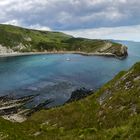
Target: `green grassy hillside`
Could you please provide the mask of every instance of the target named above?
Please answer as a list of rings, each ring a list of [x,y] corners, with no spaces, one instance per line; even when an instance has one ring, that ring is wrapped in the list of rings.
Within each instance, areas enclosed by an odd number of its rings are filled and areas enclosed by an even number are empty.
[[[122,56],[126,55],[126,47],[125,47],[120,44],[105,40],[95,40],[80,38],[75,38],[69,35],[59,32],[42,31],[27,29],[23,28],[9,25],[0,25],[0,45],[9,49],[12,49],[13,51],[22,52],[35,52],[54,51],[79,51],[89,53],[99,52],[100,53],[110,53],[114,54],[118,56]]]
[[[136,63],[129,71],[123,71],[118,74],[115,78],[106,84],[99,90],[95,93],[88,97],[79,101],[68,104],[61,107],[55,108],[48,110],[44,110],[37,112],[31,116],[28,120],[21,124],[17,123],[12,123],[3,119],[0,119],[0,137],[4,139],[13,140],[30,140],[34,139],[39,140],[82,140],[80,139],[87,140],[139,140],[140,138],[140,78],[140,63]]]

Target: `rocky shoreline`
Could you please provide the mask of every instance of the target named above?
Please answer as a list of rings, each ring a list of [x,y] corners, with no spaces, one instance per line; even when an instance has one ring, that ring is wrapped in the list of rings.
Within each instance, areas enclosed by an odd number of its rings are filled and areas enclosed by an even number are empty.
[[[20,122],[20,123],[26,120],[28,116],[32,115],[35,112],[41,110],[39,109],[47,108],[46,106],[52,102],[54,101],[50,99],[49,99],[44,102],[37,105],[32,108],[27,108],[23,105],[25,105],[30,102],[36,97],[40,95],[33,95],[25,96],[20,98],[16,98],[12,97],[5,95],[7,96],[1,96],[0,99],[0,116],[1,116],[5,119],[9,120],[13,122]]]
[[[18,98],[7,95],[3,96],[0,97],[0,116],[7,120],[14,122],[18,122],[20,123],[26,121],[26,119],[34,113],[42,109],[49,109],[48,105],[54,101],[52,99],[48,99],[41,103],[34,106],[30,108],[28,106],[28,109],[25,105],[33,101],[35,97],[39,96],[39,94],[37,94],[35,95],[24,96],[19,98]],[[81,88],[72,92],[71,96],[69,100],[65,102],[65,104],[80,100],[94,93],[92,89]]]
[[[126,51],[123,55],[122,53],[122,56],[117,56],[116,54],[108,53],[101,53],[97,52],[93,53],[89,53],[78,51],[53,51],[47,52],[49,51],[45,52],[30,52],[22,53],[18,52],[6,53],[0,53],[0,57],[7,57],[20,56],[24,56],[37,55],[41,55],[45,54],[43,55],[48,54],[76,54],[88,56],[101,56],[110,57],[114,57],[118,59],[122,59],[126,57],[128,57],[126,56],[128,55]]]

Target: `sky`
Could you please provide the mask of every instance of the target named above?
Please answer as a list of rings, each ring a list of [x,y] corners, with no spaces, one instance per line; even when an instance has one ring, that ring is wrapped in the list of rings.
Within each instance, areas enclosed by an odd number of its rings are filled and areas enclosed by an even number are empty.
[[[80,37],[106,39],[112,39],[127,40],[140,41],[140,0],[26,0],[28,1],[22,0],[0,0],[0,23],[5,24],[10,24],[23,27],[43,30],[58,31],[62,31],[66,33],[70,34],[76,37]]]

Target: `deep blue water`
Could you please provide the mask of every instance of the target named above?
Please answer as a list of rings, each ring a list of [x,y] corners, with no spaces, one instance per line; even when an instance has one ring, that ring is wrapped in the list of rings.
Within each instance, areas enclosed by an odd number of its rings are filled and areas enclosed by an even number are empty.
[[[19,97],[32,94],[40,94],[40,96],[36,97],[33,103],[29,105],[34,105],[51,98],[56,101],[50,105],[58,105],[62,104],[70,98],[71,92],[78,88],[84,87],[90,89],[97,89],[105,83],[113,78],[118,72],[122,70],[126,70],[132,66],[135,62],[140,61],[140,43],[128,42],[123,42],[123,44],[128,45],[128,50],[129,56],[123,60],[119,60],[115,58],[107,57],[91,56],[87,56],[71,54],[67,54],[41,55],[23,56],[11,57],[0,58],[0,96],[5,95],[10,95],[14,96]],[[70,58],[70,61],[67,61],[67,58]]]

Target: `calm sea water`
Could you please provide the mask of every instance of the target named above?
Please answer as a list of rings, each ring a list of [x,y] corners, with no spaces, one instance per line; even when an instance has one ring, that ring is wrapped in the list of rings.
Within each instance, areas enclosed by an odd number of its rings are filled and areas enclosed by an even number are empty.
[[[105,83],[114,77],[118,72],[122,70],[126,70],[132,66],[135,62],[140,61],[140,43],[128,42],[123,42],[123,44],[127,45],[129,49],[128,50],[129,56],[125,60],[120,60],[113,58],[94,56],[85,56],[72,54],[68,54],[40,55],[25,56],[11,57],[0,58],[0,96],[7,95],[11,95],[17,97],[21,97],[26,95],[39,94],[30,105],[31,106],[39,103],[48,99],[52,99],[55,101],[49,106],[61,105],[70,98],[71,92],[78,88],[84,87],[90,89],[97,89]],[[66,61],[69,57],[70,61]]]

